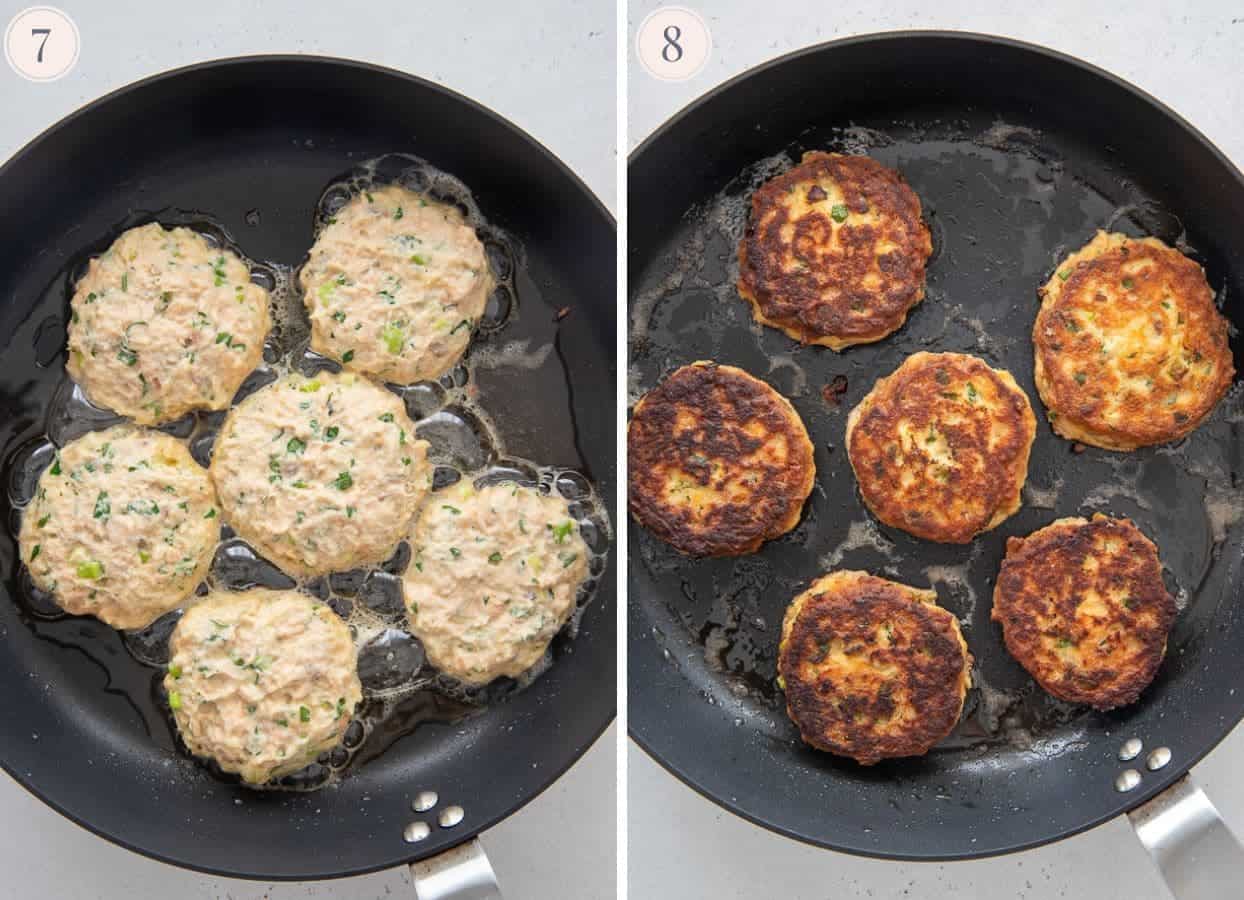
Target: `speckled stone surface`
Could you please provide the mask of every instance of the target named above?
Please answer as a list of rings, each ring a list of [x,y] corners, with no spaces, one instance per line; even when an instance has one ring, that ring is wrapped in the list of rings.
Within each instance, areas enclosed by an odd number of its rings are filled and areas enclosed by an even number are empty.
[[[564,160],[612,210],[615,206],[615,8],[609,0],[536,0],[518,6],[474,0],[437,4],[376,0],[363,4],[267,0],[263,3],[222,0],[201,4],[147,0],[52,0],[75,20],[81,35],[81,56],[74,71],[56,83],[31,85],[0,63],[0,159],[5,159],[55,121],[93,99],[147,75],[208,59],[259,53],[313,53],[359,59],[412,72],[468,95],[524,128]],[[405,869],[331,883],[274,885],[205,877],[157,863],[113,846],[53,813],[4,774],[0,774],[0,864],[9,874],[0,884],[0,898],[155,900],[217,898],[252,900],[414,898]],[[615,897],[615,728],[611,728],[570,772],[523,810],[482,837],[508,898],[565,897],[599,900]],[[34,1],[0,3],[0,27]]]
[[[939,28],[1000,34],[1050,46],[1097,64],[1144,88],[1188,119],[1240,165],[1244,165],[1244,82],[1237,65],[1244,42],[1244,7],[1227,1],[1176,5],[1137,0],[1126,7],[1093,8],[1067,0],[984,4],[947,0],[936,4],[901,1],[882,4],[785,0],[764,5],[762,16],[748,0],[708,0],[690,5],[702,12],[714,37],[713,54],[699,75],[684,83],[670,84],[651,78],[630,55],[628,150],[695,97],[750,67],[796,49],[838,37],[896,29]],[[863,859],[809,847],[768,832],[726,812],[679,783],[632,743],[629,753],[629,896],[646,900],[677,898],[820,900],[855,898],[1032,900],[1093,898],[1097,900],[1167,900],[1169,895],[1126,821],[1118,820],[1053,846],[998,859],[952,864],[902,864]],[[1238,835],[1244,835],[1244,779],[1236,762],[1244,755],[1244,728],[1238,728],[1193,773]],[[632,0],[628,14],[630,38],[647,13],[665,3]]]

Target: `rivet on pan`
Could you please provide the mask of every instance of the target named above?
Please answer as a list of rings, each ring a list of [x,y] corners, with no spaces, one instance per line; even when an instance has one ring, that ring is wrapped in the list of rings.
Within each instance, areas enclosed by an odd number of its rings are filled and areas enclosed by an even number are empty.
[[[1166,746],[1155,748],[1148,756],[1146,762],[1146,767],[1152,771],[1156,771],[1166,766],[1171,760],[1172,755],[1171,750]]]
[[[425,790],[419,793],[414,799],[411,804],[412,809],[416,812],[425,812],[435,807],[438,801],[438,794],[434,791]]]
[[[431,829],[427,823],[420,821],[411,821],[405,828],[403,832],[403,838],[408,843],[415,843],[424,840],[429,836]]]
[[[1124,742],[1118,754],[1119,761],[1129,761],[1136,758],[1141,752],[1143,748],[1143,744],[1140,739],[1133,737]]]
[[[1133,789],[1139,785],[1141,781],[1141,775],[1136,769],[1127,769],[1120,773],[1115,780],[1115,786],[1117,791],[1122,792],[1127,792]]]
[[[450,828],[455,826],[463,820],[465,814],[463,808],[454,804],[442,810],[438,818],[438,822],[442,828]]]

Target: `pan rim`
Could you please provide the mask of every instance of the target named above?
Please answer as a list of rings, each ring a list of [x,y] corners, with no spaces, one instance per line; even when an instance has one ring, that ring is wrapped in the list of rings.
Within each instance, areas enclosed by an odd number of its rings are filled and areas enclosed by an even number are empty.
[[[111,101],[140,88],[186,75],[217,68],[227,68],[258,64],[281,65],[299,63],[356,69],[408,81],[465,105],[501,125],[555,163],[560,172],[593,201],[596,208],[616,227],[616,218],[602,200],[560,156],[526,130],[472,97],[418,75],[356,58],[296,53],[275,53],[271,54],[250,54],[209,59],[144,76],[120,86],[79,106],[48,126],[12,153],[0,166],[0,178],[5,177],[16,162],[63,128]]]
[[[657,142],[662,141],[689,116],[751,78],[796,60],[853,45],[878,45],[928,39],[1020,51],[1096,77],[1156,110],[1204,148],[1243,189],[1244,174],[1216,145],[1182,116],[1143,89],[1094,64],[1058,50],[1005,36],[964,30],[932,29],[904,29],[853,35],[806,46],[748,68],[690,101],[665,121],[628,154],[628,172]],[[936,853],[925,854],[878,850],[874,847],[827,840],[800,833],[793,829],[732,806],[656,749],[656,741],[628,714],[628,736],[669,774],[715,805],[757,826],[807,845],[868,858],[909,862],[940,862],[963,861],[1001,856],[1045,846],[1088,831],[1137,809],[1188,775],[1191,769],[1215,749],[1244,719],[1244,707],[1234,720],[1224,719],[1207,729],[1213,738],[1202,748],[1171,766],[1156,780],[1132,792],[1118,811],[1093,816],[1078,824],[1038,838],[976,852]],[[629,329],[630,296],[628,283],[627,324]],[[628,546],[628,602],[630,553]]]
[[[273,65],[306,64],[363,71],[411,83],[463,105],[503,127],[514,139],[525,142],[547,160],[617,233],[617,219],[598,195],[555,153],[520,126],[472,98],[418,75],[358,59],[314,54],[278,53],[254,54],[209,59],[148,75],[116,88],[70,111],[20,147],[0,167],[0,179],[10,176],[15,165],[71,124],[120,98],[151,85],[218,68],[237,68],[249,65]],[[308,875],[304,873],[249,873],[200,864],[193,860],[142,848],[123,836],[107,832],[65,808],[28,780],[5,758],[0,756],[0,768],[17,784],[58,815],[110,843],[147,858],[184,869],[218,877],[261,882],[329,881],[384,871],[444,853],[471,840],[505,820],[546,792],[595,745],[617,717],[616,692],[609,713],[581,746],[573,747],[565,765],[541,767],[544,775],[537,788],[505,812],[464,825],[453,842],[442,845],[433,853],[419,853],[412,844],[408,853],[383,862]],[[615,619],[609,618],[605,625],[614,626]]]

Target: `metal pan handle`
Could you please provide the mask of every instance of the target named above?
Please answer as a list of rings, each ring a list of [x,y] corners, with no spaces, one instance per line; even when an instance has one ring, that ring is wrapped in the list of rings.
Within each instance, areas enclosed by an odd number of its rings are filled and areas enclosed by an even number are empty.
[[[503,900],[493,869],[478,838],[475,838],[429,859],[411,864],[410,868],[416,900]]]
[[[1172,895],[1178,900],[1221,900],[1225,897],[1237,896],[1244,881],[1244,847],[1227,826],[1207,796],[1187,775],[1168,789],[1129,813],[1128,817],[1139,839],[1156,863]]]

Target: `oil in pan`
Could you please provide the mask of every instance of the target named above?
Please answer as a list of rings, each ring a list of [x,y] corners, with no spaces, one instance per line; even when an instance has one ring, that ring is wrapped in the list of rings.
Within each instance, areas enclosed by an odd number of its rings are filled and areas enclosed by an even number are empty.
[[[968,547],[926,543],[878,523],[862,505],[843,448],[847,413],[879,379],[917,351],[965,351],[1012,372],[1042,417],[1032,376],[1031,326],[1038,307],[1036,290],[1062,258],[1102,228],[1157,237],[1199,260],[1179,220],[1121,177],[1102,191],[1100,179],[1076,172],[1034,129],[999,121],[984,129],[953,120],[810,129],[797,143],[749,165],[710,199],[692,209],[634,286],[630,310],[629,406],[678,366],[701,358],[736,365],[767,381],[792,401],[816,445],[817,482],[798,528],[749,557],[688,561],[638,526],[632,533],[632,580],[680,626],[671,632],[653,629],[666,658],[698,683],[706,701],[732,710],[736,721],[782,741],[799,743],[775,680],[778,637],[785,605],[814,578],[832,568],[860,569],[938,591],[939,603],[956,614],[977,660],[963,717],[951,736],[931,752],[977,755],[1000,743],[1037,753],[1060,753],[1075,747],[1088,711],[1057,700],[1037,688],[1005,651],[989,620],[994,578],[1008,535],[1024,535],[1058,517],[1105,512],[1131,517],[1161,548],[1169,586],[1182,605],[1194,602],[1228,535],[1244,516],[1238,484],[1241,450],[1236,431],[1243,409],[1238,385],[1194,434],[1173,445],[1124,455],[1071,445],[1039,423],[1021,512]],[[813,149],[869,155],[900,171],[920,197],[934,241],[925,297],[899,331],[879,342],[838,353],[796,344],[778,331],[758,325],[737,292],[737,246],[747,224],[752,192]],[[1177,623],[1168,654],[1195,636]],[[967,224],[1008,236],[1005,254],[998,240],[968,230]],[[1211,286],[1222,283],[1211,269]]]
[[[508,325],[520,317],[519,280],[535,311],[544,306],[526,273],[522,246],[485,219],[470,191],[456,178],[413,156],[390,154],[363,163],[325,188],[315,209],[316,232],[353,196],[392,182],[458,208],[483,242],[495,283],[464,359],[439,380],[389,388],[402,397],[419,437],[429,441],[435,491],[466,477],[479,484],[500,480],[513,481],[564,499],[590,552],[589,577],[579,590],[574,611],[542,659],[517,679],[500,678],[485,686],[470,686],[431,667],[417,638],[407,632],[400,577],[411,557],[404,541],[391,559],[377,566],[297,582],[257,555],[225,522],[210,573],[195,595],[200,598],[211,588],[239,590],[256,586],[301,590],[325,602],[348,623],[356,644],[363,700],[340,745],[320,755],[316,762],[265,787],[290,790],[317,789],[341,777],[350,767],[374,758],[425,722],[454,723],[528,686],[548,668],[561,645],[573,639],[603,574],[613,534],[605,507],[589,478],[574,469],[542,465],[507,455],[500,431],[480,402],[476,370],[540,370],[551,364],[552,344],[531,347],[531,339],[504,341]],[[220,225],[204,212],[165,210],[155,214],[134,214],[90,247],[48,287],[31,314],[39,379],[50,400],[34,438],[12,440],[3,450],[10,515],[7,528],[15,541],[22,509],[32,498],[39,474],[52,462],[56,448],[86,432],[122,422],[114,413],[95,407],[63,371],[64,322],[73,288],[90,257],[106,248],[121,231],[151,221],[188,227],[238,254],[250,266],[252,280],[270,291],[273,326],[265,347],[264,364],[245,380],[233,403],[293,370],[307,375],[339,364],[309,350],[310,328],[299,289],[298,268],[281,262],[250,260]],[[186,752],[177,737],[162,684],[169,639],[182,610],[171,612],[143,630],[119,633],[93,619],[68,616],[31,583],[25,568],[18,566],[10,587],[30,628],[43,640],[85,654],[107,673],[106,690],[122,693],[141,716],[147,731],[161,746]],[[227,412],[199,411],[162,426],[161,430],[187,441],[195,460],[207,467],[215,438]],[[209,761],[206,767],[223,780],[238,781]],[[247,221],[262,222],[260,211],[252,210]]]

